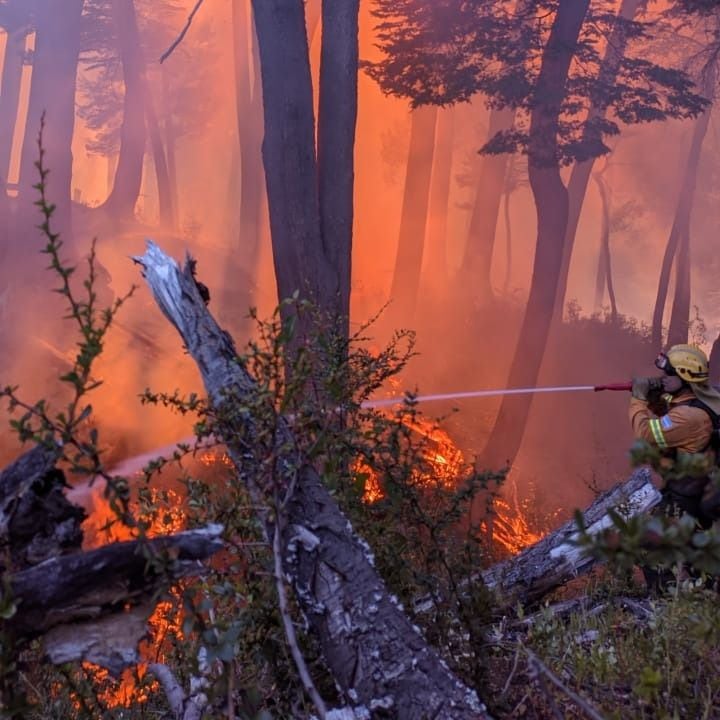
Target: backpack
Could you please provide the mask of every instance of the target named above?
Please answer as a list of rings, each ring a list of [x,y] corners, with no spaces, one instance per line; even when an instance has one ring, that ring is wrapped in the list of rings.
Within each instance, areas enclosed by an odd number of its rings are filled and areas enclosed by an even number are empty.
[[[716,461],[720,465],[720,415],[716,414],[707,404],[696,398],[681,404],[683,405],[697,408],[706,412],[710,419],[712,424],[712,430],[710,439],[704,450],[711,449],[715,451]]]

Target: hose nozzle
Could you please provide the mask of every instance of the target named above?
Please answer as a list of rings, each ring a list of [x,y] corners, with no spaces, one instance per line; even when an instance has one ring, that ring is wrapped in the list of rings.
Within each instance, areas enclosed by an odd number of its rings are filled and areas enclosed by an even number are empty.
[[[598,385],[593,388],[595,392],[608,390],[609,391],[628,391],[628,392],[632,390],[632,382],[627,382],[623,383],[616,383],[612,384]]]

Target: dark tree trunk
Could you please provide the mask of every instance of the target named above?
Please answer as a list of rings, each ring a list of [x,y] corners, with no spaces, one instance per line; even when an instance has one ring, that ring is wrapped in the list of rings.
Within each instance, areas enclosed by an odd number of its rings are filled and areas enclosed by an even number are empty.
[[[143,65],[142,53],[134,0],[112,0],[113,21],[116,29],[122,64],[124,85],[123,116],[121,131],[120,148],[112,189],[103,207],[112,215],[118,219],[133,220],[135,207],[140,193],[146,140]]]
[[[538,234],[530,291],[525,314],[508,379],[508,387],[533,387],[537,381],[551,323],[559,278],[568,214],[568,194],[560,175],[557,140],[559,120],[570,64],[573,58],[578,36],[587,12],[590,0],[560,0],[557,11],[543,55],[535,93],[537,100],[531,115],[528,161],[530,183],[536,205]],[[503,400],[496,422],[484,453],[486,467],[511,466],[518,452],[531,406],[531,396],[506,396]]]
[[[179,215],[179,200],[176,155],[177,140],[171,101],[169,79],[164,65],[161,69],[161,74],[163,105],[163,127],[165,142],[169,189],[173,216],[172,221],[172,227],[178,227]]]
[[[508,154],[483,156],[482,161],[462,264],[462,272],[472,285],[474,295],[483,305],[492,299],[491,270],[497,223],[509,160]],[[488,133],[488,141],[498,133],[512,129],[515,117],[515,111],[511,109],[491,109]]]
[[[601,240],[598,261],[598,268],[596,278],[595,298],[594,307],[596,311],[601,309],[605,288],[607,288],[611,309],[611,318],[614,323],[617,319],[617,308],[612,275],[612,268],[610,246],[610,202],[608,190],[604,179],[600,173],[595,173],[593,177],[597,185],[601,197],[602,211]]]
[[[445,287],[448,281],[447,258],[447,226],[453,154],[454,132],[454,107],[439,110],[436,132],[436,140],[430,192],[429,211],[429,220],[427,234],[427,259],[424,268],[434,276],[431,285]]]
[[[239,251],[239,262],[246,271],[255,274],[260,245],[261,213],[265,180],[261,154],[263,114],[259,59],[252,11],[244,0],[233,0],[232,13],[234,42],[233,46],[236,89],[236,106],[240,152]],[[237,209],[238,205],[236,197],[233,201],[233,208]],[[237,272],[234,266],[229,272]],[[236,282],[236,278],[231,278],[231,282]],[[251,302],[251,295],[246,299]]]
[[[145,116],[147,129],[150,140],[157,185],[159,208],[160,224],[167,228],[173,228],[175,213],[173,205],[171,185],[165,148],[152,94],[151,87],[145,76]]]
[[[713,343],[709,357],[710,379],[710,383],[715,386],[720,386],[720,333]]]
[[[297,602],[319,640],[326,663],[340,691],[349,702],[371,708],[381,698],[393,698],[392,717],[402,720],[416,720],[431,717],[441,720],[481,720],[487,716],[475,693],[461,683],[449,670],[393,600],[368,557],[367,550],[310,463],[297,456],[289,425],[281,419],[277,428],[277,467],[281,475],[277,482],[293,491],[284,505],[287,517],[282,518],[280,563],[284,575],[295,589]],[[230,455],[247,484],[252,497],[262,497],[258,481],[262,482],[263,472],[246,448],[258,442],[252,416],[234,411],[222,412],[232,388],[232,402],[242,403],[254,393],[253,380],[239,361],[233,344],[209,314],[187,265],[183,272],[152,243],[140,261],[146,279],[162,311],[180,332],[182,341],[199,368],[211,403],[219,409],[218,417],[235,418],[219,429]],[[263,512],[266,533],[273,538],[275,530]]]
[[[581,162],[576,162],[573,167],[568,185],[569,209],[557,295],[555,312],[556,320],[561,320],[564,309],[570,265],[583,204],[595,161],[595,158]],[[616,77],[626,50],[628,39],[625,24],[617,21],[608,39],[608,44],[599,73],[599,77],[603,84],[609,87],[615,84]],[[632,20],[640,8],[644,4],[644,0],[623,0],[617,16],[623,21]],[[607,106],[602,104],[592,106],[589,112],[587,123],[597,122],[605,117]],[[585,141],[594,144],[602,139],[591,125],[585,133]]]
[[[44,148],[46,153],[45,166],[50,170],[47,192],[49,200],[55,204],[54,227],[72,248],[72,142],[75,118],[75,98],[77,67],[80,47],[80,30],[83,0],[39,0],[37,10],[37,24],[29,105],[22,152],[20,176],[20,197],[24,223],[35,227],[37,214],[34,203],[37,199],[37,192],[33,187],[39,180],[35,163],[38,158],[37,138],[40,128],[41,115],[45,114]],[[22,252],[32,252],[39,247],[39,239],[29,247],[22,247]]]
[[[669,290],[670,278],[680,235],[682,231],[678,222],[679,218],[677,210],[664,253],[658,283],[658,287],[653,315],[651,337],[652,345],[660,349],[663,341],[663,327],[662,323],[667,295]]]
[[[398,244],[390,295],[392,304],[390,312],[395,324],[412,324],[418,293],[426,231],[435,139],[435,132],[438,110],[435,106],[419,107],[412,111],[410,142],[406,171]]]
[[[311,298],[325,309],[334,307],[331,300],[336,285],[333,269],[324,256],[320,225],[312,86],[304,14],[303,0],[252,0],[261,62],[265,132],[262,149],[271,227],[274,265],[279,299],[290,298],[297,290],[301,297]]]
[[[324,255],[334,272],[334,282],[330,289],[335,297],[334,312],[346,336],[349,329],[354,178],[354,148],[357,112],[358,54],[358,22],[359,0],[344,0],[340,2],[323,2],[318,125],[318,171],[320,224]]]
[[[710,123],[711,107],[697,119],[694,127],[684,180],[674,222],[678,229],[678,246],[676,256],[676,278],[675,289],[668,333],[668,345],[687,343],[690,317],[691,293],[691,219],[703,143]],[[704,96],[711,99],[714,95],[717,75],[717,67],[713,65],[708,68],[703,85]],[[655,318],[657,312],[657,306],[653,318],[653,338],[656,334]],[[661,307],[659,325],[660,331],[662,324],[662,309]]]
[[[6,183],[8,179],[13,140],[17,118],[23,67],[25,55],[25,49],[27,30],[23,28],[7,34],[7,36],[0,90],[0,189],[4,193],[6,189]]]

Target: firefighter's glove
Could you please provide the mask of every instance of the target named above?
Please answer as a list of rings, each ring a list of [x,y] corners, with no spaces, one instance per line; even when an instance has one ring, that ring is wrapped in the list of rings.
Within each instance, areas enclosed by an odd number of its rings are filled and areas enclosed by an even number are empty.
[[[642,377],[640,378],[634,378],[632,382],[632,395],[633,397],[647,402],[648,396],[651,392],[662,392],[662,378],[658,377]]]

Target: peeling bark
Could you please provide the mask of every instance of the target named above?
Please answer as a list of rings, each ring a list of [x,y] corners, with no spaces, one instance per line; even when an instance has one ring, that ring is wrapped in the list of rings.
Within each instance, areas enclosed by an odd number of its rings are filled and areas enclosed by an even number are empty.
[[[370,549],[355,533],[315,469],[293,453],[289,426],[281,420],[278,430],[278,458],[276,463],[286,488],[292,488],[286,508],[287,516],[281,539],[283,569],[296,594],[299,605],[319,639],[325,660],[339,688],[351,702],[371,708],[387,700],[398,720],[418,720],[429,717],[450,720],[477,720],[487,716],[475,693],[457,679],[409,621],[374,569]],[[178,331],[186,348],[198,366],[211,401],[221,418],[230,418],[219,430],[238,471],[252,495],[259,498],[261,474],[244,448],[256,441],[254,421],[249,412],[228,408],[228,392],[242,406],[243,398],[254,392],[253,380],[239,361],[230,337],[219,328],[200,297],[187,263],[182,273],[176,263],[150,242],[145,256],[137,259],[159,306]],[[273,529],[264,518],[267,536],[273,538]]]

